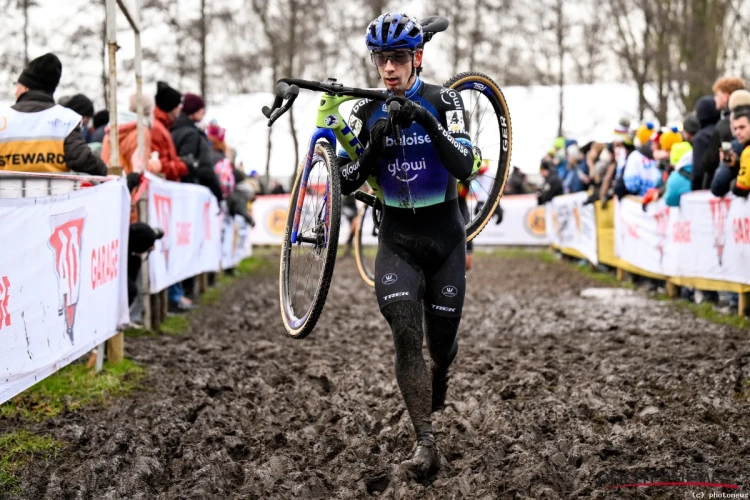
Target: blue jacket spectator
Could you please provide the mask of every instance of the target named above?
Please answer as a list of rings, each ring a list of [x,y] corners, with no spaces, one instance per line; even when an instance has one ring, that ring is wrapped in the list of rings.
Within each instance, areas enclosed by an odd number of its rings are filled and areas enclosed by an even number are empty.
[[[664,197],[665,202],[668,206],[675,207],[679,206],[682,194],[692,191],[691,180],[691,173],[693,169],[693,150],[689,143],[685,142],[674,145],[671,149],[670,163],[674,164],[674,170],[667,179]]]
[[[568,169],[563,184],[565,194],[586,191],[590,183],[589,174],[589,168],[585,159],[579,161],[576,167]],[[568,165],[571,165],[570,160]]]
[[[632,194],[638,196],[644,196],[649,189],[662,186],[662,173],[653,157],[650,143],[647,144],[633,151],[628,157],[623,173],[623,182],[628,194]]]

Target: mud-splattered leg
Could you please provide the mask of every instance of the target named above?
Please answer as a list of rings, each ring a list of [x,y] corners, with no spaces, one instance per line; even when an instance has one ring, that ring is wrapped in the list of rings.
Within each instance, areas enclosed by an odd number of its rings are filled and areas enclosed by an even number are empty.
[[[426,314],[425,321],[427,343],[431,359],[432,391],[432,401],[431,408],[435,412],[444,406],[449,378],[448,370],[457,355],[458,349],[457,335],[460,318],[450,318]]]

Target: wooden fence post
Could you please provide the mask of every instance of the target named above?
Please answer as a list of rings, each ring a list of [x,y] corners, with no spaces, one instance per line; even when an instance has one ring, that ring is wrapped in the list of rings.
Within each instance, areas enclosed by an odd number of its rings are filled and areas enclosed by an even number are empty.
[[[673,283],[669,280],[667,280],[666,283],[666,288],[667,296],[672,299],[679,298],[681,290],[681,287],[678,286]]]
[[[749,301],[750,297],[750,293],[746,292],[741,292],[743,293],[739,293],[738,316],[742,317],[746,317],[746,312],[750,303]]]

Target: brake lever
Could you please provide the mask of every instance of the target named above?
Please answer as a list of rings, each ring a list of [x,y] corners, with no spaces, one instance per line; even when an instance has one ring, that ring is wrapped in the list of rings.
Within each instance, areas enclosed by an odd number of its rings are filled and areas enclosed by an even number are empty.
[[[386,135],[394,135],[396,139],[396,144],[401,144],[401,133],[400,128],[396,122],[399,113],[401,109],[400,103],[396,101],[392,101],[389,105],[388,112],[388,117],[385,132]]]
[[[288,85],[284,82],[280,82],[276,89],[276,95],[273,110],[267,107],[263,107],[262,111],[269,120],[268,125],[269,127],[288,110],[290,109],[299,94],[299,88],[295,85]]]

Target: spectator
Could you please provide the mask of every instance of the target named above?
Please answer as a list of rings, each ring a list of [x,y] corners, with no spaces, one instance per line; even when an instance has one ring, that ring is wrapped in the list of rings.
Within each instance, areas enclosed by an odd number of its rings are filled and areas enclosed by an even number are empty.
[[[142,96],[142,102],[144,117],[144,158],[140,158],[138,151],[138,145],[137,120],[120,125],[118,131],[119,146],[118,151],[120,156],[119,161],[126,174],[133,172],[139,173],[143,171],[144,163],[147,171],[156,174],[161,172],[162,166],[159,159],[149,159],[152,152],[152,143],[150,125],[154,104],[153,99],[148,96]],[[108,165],[111,157],[111,148],[109,128],[108,127],[102,145],[101,157]],[[137,94],[131,94],[129,109],[132,113],[137,111]]]
[[[198,183],[209,188],[219,202],[223,199],[220,185],[214,171],[215,159],[212,155],[208,140],[196,124],[200,122],[205,115],[205,103],[200,96],[193,94],[185,94],[182,111],[170,128],[171,133],[178,155],[182,158],[193,158],[191,170],[191,164],[187,162],[189,171],[187,175],[182,177],[181,182]]]
[[[92,133],[91,141],[100,143],[103,142],[106,127],[109,122],[109,110],[103,110],[96,113],[93,118],[93,124],[94,130]]]
[[[637,146],[641,147],[645,145],[650,141],[652,137],[657,131],[656,125],[652,121],[648,121],[640,125],[636,132],[636,139],[639,141]]]
[[[92,142],[92,128],[93,123],[94,107],[93,103],[89,98],[82,94],[76,94],[68,99],[64,105],[61,101],[61,105],[78,113],[82,117],[80,130],[85,142],[88,143]]]
[[[273,186],[271,190],[270,194],[275,195],[281,194],[285,194],[285,191],[282,185],[276,180],[273,181]]]
[[[692,190],[701,190],[711,185],[709,180],[704,187],[704,176],[705,172],[703,163],[703,159],[706,154],[711,138],[721,117],[721,112],[717,109],[715,100],[713,96],[703,96],[696,101],[695,112],[701,128],[695,136],[693,142],[693,151],[691,187]],[[711,171],[708,177],[713,177],[715,171]]]
[[[640,143],[648,133],[652,134],[653,139],[644,141],[641,146],[634,150],[628,155],[627,160],[622,177],[622,184],[616,187],[617,194],[620,198],[625,195],[630,194],[638,196],[644,196],[649,189],[659,187],[662,183],[661,171],[659,169],[653,153],[652,144],[658,149],[658,143],[659,135],[652,132],[654,128],[653,124],[649,122],[641,126],[636,135],[636,137]]]
[[[169,128],[181,111],[181,105],[182,95],[177,91],[164,82],[158,82],[155,98],[154,118],[151,131],[151,140],[152,150],[158,152],[162,168],[162,173],[167,180],[179,182],[182,177],[187,175],[188,169],[185,163],[178,155],[170,133]]]
[[[716,109],[721,111],[721,118],[712,134],[707,146],[706,152],[701,160],[704,172],[704,177],[700,189],[707,188],[711,186],[713,176],[719,166],[721,159],[720,151],[722,142],[731,142],[733,139],[732,130],[730,122],[729,98],[732,93],[737,90],[745,89],[745,82],[741,78],[735,77],[722,77],[717,80],[713,87]]]
[[[267,193],[264,187],[259,174],[256,170],[252,170],[248,175],[249,179],[248,179],[256,195],[263,195]]]
[[[600,198],[603,207],[606,207],[607,203],[615,194],[615,187],[621,184],[624,191],[624,186],[622,178],[628,155],[634,150],[633,142],[635,137],[635,131],[630,130],[630,120],[626,118],[621,118],[615,128],[615,132],[612,144],[610,150],[613,156],[613,160],[607,168],[607,170],[602,179],[600,190]]]
[[[59,60],[54,54],[48,53],[31,61],[22,72],[16,84],[16,103],[1,113],[5,120],[4,126],[0,130],[0,169],[23,172],[59,173],[73,171],[94,175],[107,175],[107,167],[91,150],[86,144],[79,131],[82,119],[78,113],[55,104],[53,96],[61,78],[62,66]]]
[[[729,107],[731,111],[731,120],[732,130],[739,144],[743,146],[742,151],[738,158],[734,151],[730,151],[731,163],[739,166],[735,183],[732,187],[732,192],[737,196],[747,198],[750,191],[750,92],[743,90],[739,90],[734,92],[729,100]]]
[[[170,133],[169,128],[174,122],[181,110],[182,95],[175,89],[160,80],[157,84],[157,91],[155,97],[154,120],[151,133],[153,150],[158,152],[162,167],[162,172],[167,180],[178,182],[189,172],[185,163],[178,155]],[[192,301],[186,297],[181,283],[177,283],[168,287],[168,310],[177,313],[186,312],[194,308]]]
[[[737,160],[740,158],[744,147],[736,138],[730,144],[731,149],[734,153],[733,155],[729,152],[721,152],[721,161],[717,170],[712,180],[710,190],[713,195],[718,197],[722,197],[729,193],[737,176],[739,163]]]
[[[567,173],[566,141],[564,137],[559,137],[554,140],[552,151],[551,150],[553,165],[556,167],[558,176],[562,180]]]
[[[682,133],[684,140],[693,144],[695,135],[700,131],[701,127],[700,122],[695,112],[689,112],[686,116],[683,122],[683,129]]]
[[[95,114],[93,120],[93,125],[94,129],[92,133],[91,140],[88,144],[93,153],[101,158],[101,150],[105,132],[109,121],[109,113],[106,111],[100,111]]]
[[[557,174],[557,171],[555,166],[549,162],[542,162],[540,166],[540,174],[543,178],[544,182],[537,194],[538,204],[542,205],[550,201],[555,197],[563,194],[563,189],[562,182]]]
[[[563,181],[563,189],[566,194],[586,191],[590,183],[589,172],[585,157],[582,154],[577,144],[572,144],[567,147],[567,171],[565,179]]]
[[[679,206],[681,196],[686,193],[692,190],[691,174],[694,149],[688,142],[681,142],[672,147],[670,153],[670,163],[674,168],[667,179],[664,197],[665,202],[668,206],[675,207]]]
[[[516,195],[527,194],[528,192],[526,175],[517,166],[513,166],[513,169],[508,179],[505,191],[505,194],[512,195]]]

